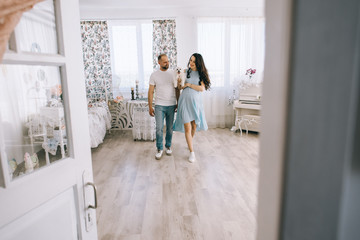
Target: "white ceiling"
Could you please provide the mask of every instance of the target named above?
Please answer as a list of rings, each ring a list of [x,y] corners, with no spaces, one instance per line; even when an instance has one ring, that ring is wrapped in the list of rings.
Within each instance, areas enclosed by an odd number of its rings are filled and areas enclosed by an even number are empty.
[[[198,8],[205,7],[207,8],[212,7],[216,8],[217,7],[264,7],[264,0],[175,0],[125,0],[79,0],[81,8],[112,8],[125,9],[148,8],[154,8],[158,9],[165,8]]]

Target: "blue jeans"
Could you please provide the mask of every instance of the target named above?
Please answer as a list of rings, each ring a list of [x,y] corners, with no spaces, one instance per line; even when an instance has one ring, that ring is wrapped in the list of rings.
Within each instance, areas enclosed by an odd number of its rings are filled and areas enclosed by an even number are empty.
[[[158,150],[163,150],[163,137],[164,119],[165,117],[166,125],[166,129],[165,146],[166,148],[170,148],[172,139],[174,117],[176,105],[170,106],[165,106],[155,105],[155,110],[156,132],[156,146]]]

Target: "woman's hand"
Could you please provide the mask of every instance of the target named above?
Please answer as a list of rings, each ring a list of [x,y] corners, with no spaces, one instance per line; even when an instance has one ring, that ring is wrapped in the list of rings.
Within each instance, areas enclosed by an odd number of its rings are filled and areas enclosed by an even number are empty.
[[[187,82],[186,84],[185,82],[184,88],[189,87],[190,87],[190,89],[192,84]]]
[[[201,92],[205,90],[205,86],[203,82],[202,81],[200,85],[198,85],[189,83],[185,83],[184,87],[183,88],[189,87],[190,88],[196,91]]]

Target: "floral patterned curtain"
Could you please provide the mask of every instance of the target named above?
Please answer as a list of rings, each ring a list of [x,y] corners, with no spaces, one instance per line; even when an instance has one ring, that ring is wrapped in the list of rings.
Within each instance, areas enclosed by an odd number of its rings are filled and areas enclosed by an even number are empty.
[[[19,21],[21,17],[23,12],[30,10],[36,3],[43,0],[1,0],[0,3],[0,61],[1,61],[11,34]]]
[[[154,70],[158,65],[158,61],[157,57],[161,54],[165,53],[168,57],[170,62],[170,68],[173,68],[177,66],[177,55],[176,32],[176,25],[175,20],[153,20],[153,66]]]
[[[108,99],[112,99],[112,78],[110,56],[110,47],[108,31],[108,26],[106,21],[81,21],[81,31],[83,54],[86,88],[88,101],[93,102],[97,100],[106,100],[106,92]]]

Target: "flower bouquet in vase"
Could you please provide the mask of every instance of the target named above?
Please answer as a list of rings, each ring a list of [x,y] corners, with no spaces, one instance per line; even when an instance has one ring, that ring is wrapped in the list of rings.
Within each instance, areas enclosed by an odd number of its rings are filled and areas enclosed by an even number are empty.
[[[250,79],[251,79],[254,74],[256,73],[256,69],[255,69],[250,68],[246,70],[246,75],[248,75]]]
[[[256,69],[255,69],[250,68],[246,70],[245,74],[240,76],[236,78],[234,83],[234,87],[238,87],[237,88],[239,92],[239,99],[252,100],[260,100],[261,94],[261,76],[256,76],[260,73],[258,73],[255,77]]]
[[[249,68],[244,75],[241,76],[236,79],[236,82],[240,90],[244,90],[258,85],[257,81],[254,78],[254,74],[256,73],[256,69]]]

